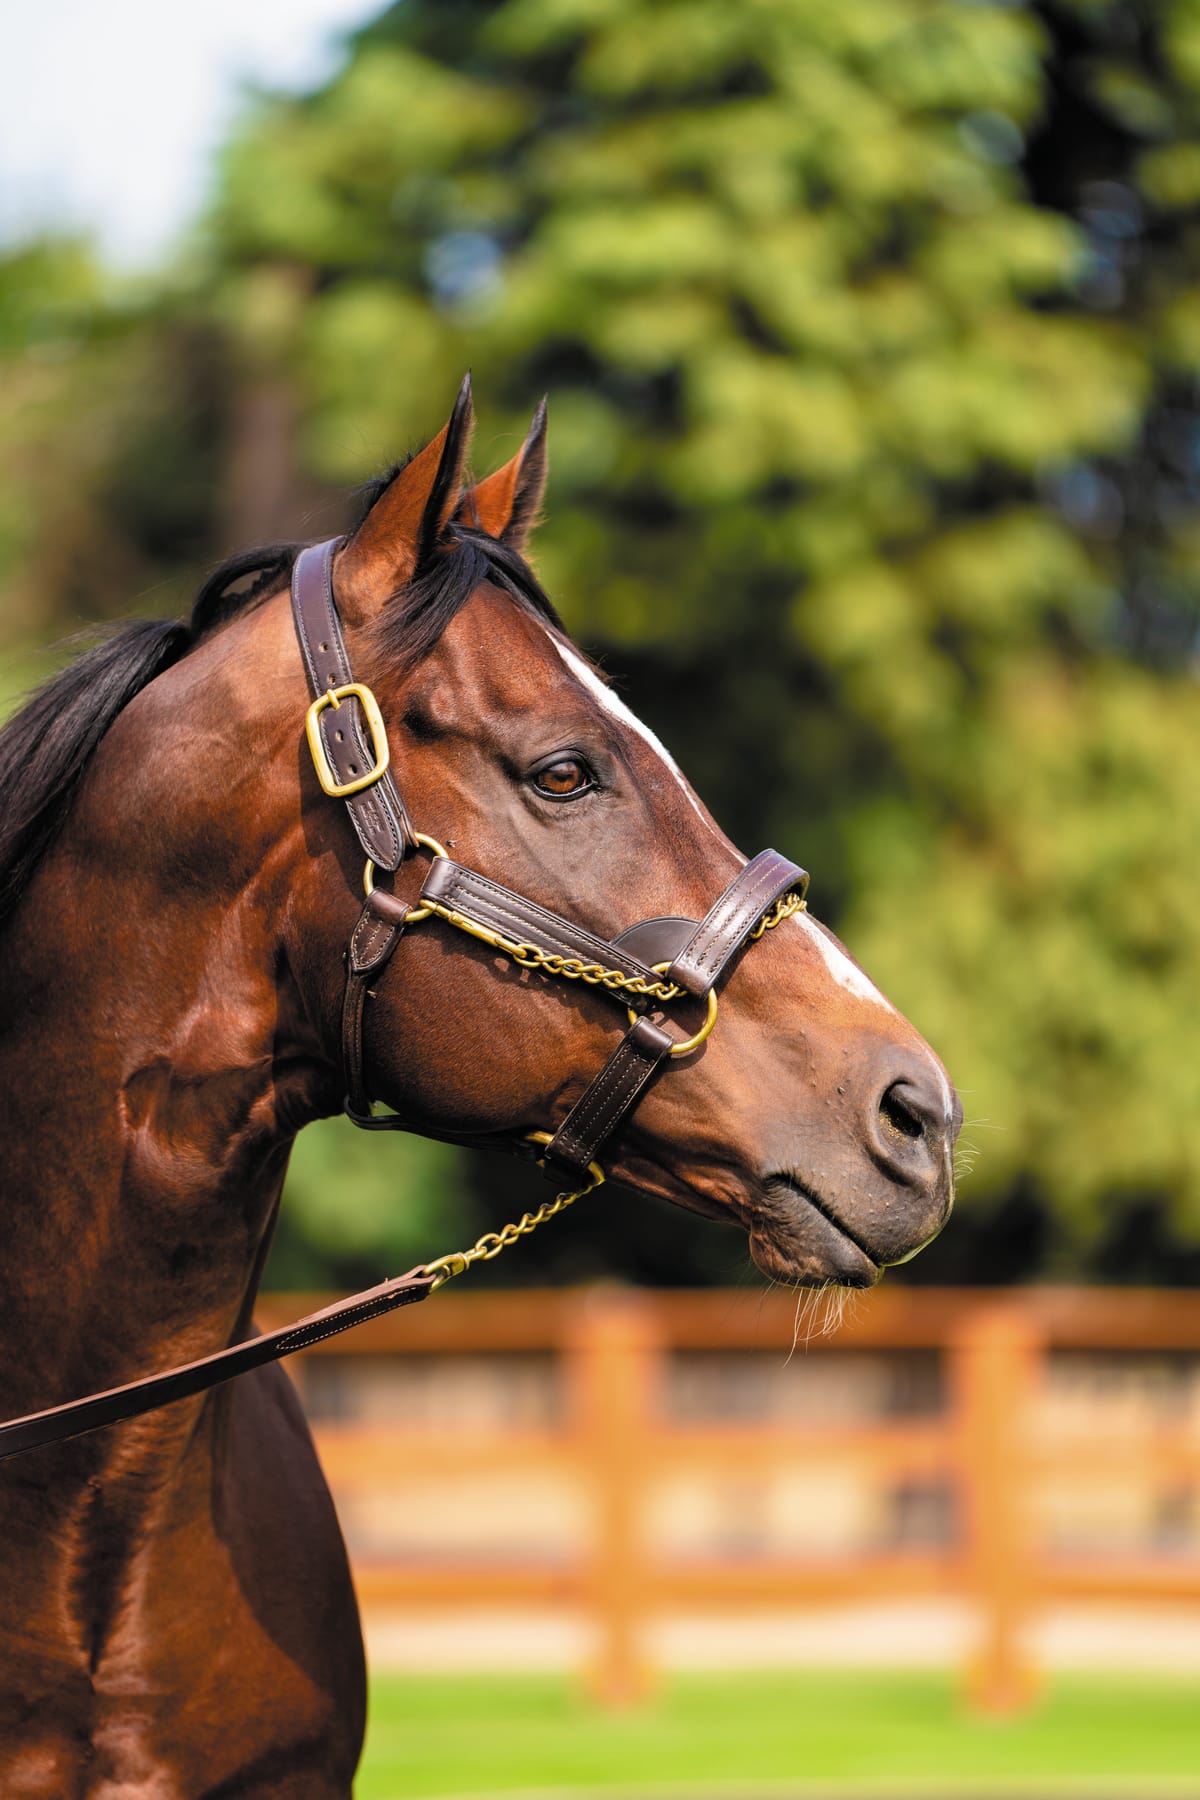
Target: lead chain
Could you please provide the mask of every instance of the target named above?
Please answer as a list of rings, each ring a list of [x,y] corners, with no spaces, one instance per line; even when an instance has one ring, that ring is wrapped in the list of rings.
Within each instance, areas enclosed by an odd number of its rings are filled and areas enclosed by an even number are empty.
[[[660,980],[649,981],[639,976],[626,976],[617,971],[607,970],[601,965],[542,951],[537,947],[526,943],[514,944],[509,953],[522,967],[541,969],[547,973],[616,991],[625,991],[666,1002],[680,996],[684,991],[678,985]]]
[[[519,1221],[508,1223],[498,1231],[484,1233],[469,1250],[446,1255],[424,1266],[424,1273],[433,1277],[433,1291],[464,1272],[475,1262],[491,1260],[593,1190],[600,1184],[594,1179],[581,1189],[557,1194],[553,1199],[544,1203],[533,1213],[525,1212]]]
[[[758,941],[766,931],[773,929],[785,919],[800,911],[806,911],[806,901],[803,895],[793,892],[782,896],[749,935],[749,942]]]
[[[582,1189],[560,1192],[551,1200],[494,1232],[486,1232],[467,1250],[447,1254],[424,1266],[424,1273],[432,1278],[432,1292],[462,1274],[475,1263],[492,1260],[599,1186],[605,1176],[594,1163],[592,1178]],[[648,983],[643,978],[625,976],[616,971],[605,971],[601,966],[542,952],[536,946],[516,943],[484,930],[452,910],[432,902],[430,910],[507,953],[525,967],[543,968],[550,973],[665,999],[674,997],[683,991],[671,983]],[[781,897],[749,936],[753,942],[806,905],[803,895],[793,893]],[[535,1133],[533,1138],[544,1143],[550,1142],[550,1133]]]
[[[431,913],[509,956],[521,966],[616,992],[625,992],[666,1003],[682,996],[685,990],[675,983],[607,969],[601,964],[542,950],[538,946],[509,938],[491,928],[482,926],[454,909],[431,900],[409,915],[411,923]],[[802,894],[790,893],[780,898],[749,935],[749,941],[756,941],[792,914],[805,908],[806,903]]]

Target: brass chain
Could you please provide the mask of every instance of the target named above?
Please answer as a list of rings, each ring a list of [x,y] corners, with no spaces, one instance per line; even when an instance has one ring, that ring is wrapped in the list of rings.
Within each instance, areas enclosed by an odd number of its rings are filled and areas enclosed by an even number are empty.
[[[521,966],[616,991],[625,991],[666,1002],[681,995],[683,990],[674,984],[608,969],[601,964],[545,951],[529,943],[512,939],[493,929],[482,925],[440,902],[431,901],[424,903],[428,910],[452,925],[509,956]]]
[[[803,895],[792,892],[782,896],[749,935],[749,942],[758,941],[766,931],[773,929],[785,919],[800,911],[806,911],[806,900]]]
[[[630,993],[665,1003],[682,996],[685,990],[675,983],[607,969],[601,964],[545,951],[534,945],[509,938],[436,901],[430,901],[421,910],[421,917],[426,916],[426,910],[509,956],[522,967],[604,988],[609,991]],[[802,895],[791,893],[781,897],[750,934],[749,941],[756,941],[792,914],[805,908],[806,903]],[[416,923],[416,914],[410,916]]]
[[[424,1272],[433,1277],[433,1291],[464,1272],[475,1262],[492,1260],[502,1252],[596,1188],[605,1177],[601,1175],[579,1190],[561,1192],[534,1211],[524,1213],[519,1221],[508,1223],[498,1231],[484,1233],[469,1250],[446,1255],[424,1266]]]
[[[666,1002],[680,996],[684,991],[678,985],[661,980],[650,981],[638,975],[626,976],[617,971],[607,970],[601,964],[585,963],[580,959],[544,952],[535,946],[523,943],[514,946],[509,952],[521,967],[540,969],[549,974],[562,976],[567,979],[580,980],[589,985],[602,986],[611,991],[624,991]]]

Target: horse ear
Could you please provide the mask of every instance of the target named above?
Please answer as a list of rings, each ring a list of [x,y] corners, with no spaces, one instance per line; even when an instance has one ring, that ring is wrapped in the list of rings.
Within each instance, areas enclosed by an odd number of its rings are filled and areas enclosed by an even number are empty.
[[[357,530],[336,557],[335,574],[339,604],[349,623],[361,623],[403,587],[426,565],[437,549],[458,502],[473,421],[470,372],[463,379],[449,420],[439,433],[392,478]]]
[[[528,434],[520,451],[507,464],[464,494],[456,513],[458,519],[523,552],[532,529],[537,523],[547,475],[546,435],[547,403],[544,397],[536,411]]]

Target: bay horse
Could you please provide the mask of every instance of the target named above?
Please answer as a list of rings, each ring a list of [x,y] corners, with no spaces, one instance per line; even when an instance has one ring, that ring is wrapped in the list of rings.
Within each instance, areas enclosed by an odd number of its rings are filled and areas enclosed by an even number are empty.
[[[959,1106],[939,1061],[830,934],[802,909],[803,874],[769,851],[749,864],[719,829],[662,746],[570,642],[523,555],[545,481],[544,407],[513,461],[473,487],[463,475],[472,409],[468,383],[434,441],[377,488],[358,528],[320,554],[291,544],[236,557],[203,587],[189,622],[132,625],[52,679],[0,735],[0,1083],[5,1129],[0,1414],[28,1413],[245,1340],[294,1134],[347,1099],[363,1124],[385,1103],[412,1129],[472,1142],[527,1146],[568,1171],[602,1151],[605,1172],[632,1188],[744,1226],[758,1265],[783,1282],[864,1286],[928,1241],[948,1215]],[[335,1514],[292,1386],[274,1365],[212,1392],[0,1465],[0,1793],[29,1800],[333,1800],[349,1795],[363,1735],[366,1681],[355,1600]]]

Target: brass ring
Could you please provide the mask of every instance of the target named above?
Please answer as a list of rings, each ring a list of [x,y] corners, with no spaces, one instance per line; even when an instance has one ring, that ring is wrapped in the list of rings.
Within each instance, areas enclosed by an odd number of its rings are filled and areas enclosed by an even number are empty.
[[[667,1056],[677,1058],[689,1054],[701,1045],[711,1033],[716,1023],[718,1014],[718,1000],[715,988],[710,988],[707,995],[707,1014],[704,1023],[694,1035],[673,1045]],[[670,967],[668,961],[652,966],[656,974],[665,974]],[[640,1015],[631,1008],[627,1008],[630,1025],[634,1024]]]
[[[678,1058],[686,1055],[700,1046],[711,1033],[716,1023],[718,1014],[718,1000],[716,990],[710,989],[707,996],[708,1008],[706,1019],[698,1031],[692,1036],[674,1045],[668,1053],[670,1058]]]
[[[525,1141],[537,1144],[543,1147],[550,1145],[553,1140],[553,1133],[539,1130],[526,1133]],[[598,1163],[594,1161],[587,1166],[587,1172],[594,1188],[600,1185],[606,1180],[605,1173]],[[537,1159],[538,1166],[542,1166],[545,1160],[544,1156]]]
[[[430,836],[420,833],[413,833],[414,843],[429,849],[435,858],[448,859],[448,853],[440,843]],[[368,898],[374,889],[375,881],[376,865],[372,859],[368,858],[365,864],[363,878],[364,893]],[[406,923],[416,922],[429,916],[433,909],[427,906],[409,912],[406,916]]]
[[[413,833],[415,844],[429,849],[434,858],[448,860],[447,852],[437,840],[426,834]],[[429,904],[409,910],[405,917],[405,925],[419,922],[430,916],[434,909]]]

